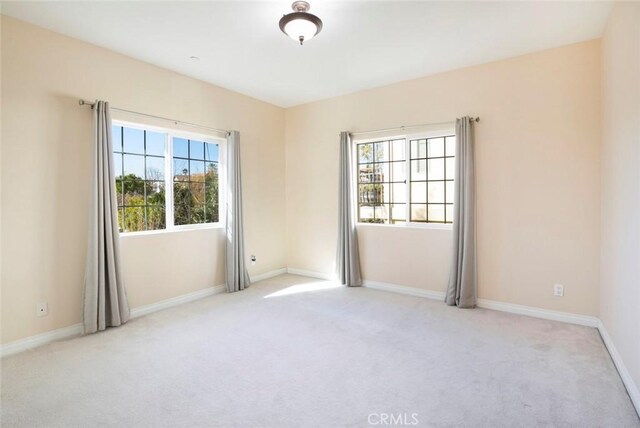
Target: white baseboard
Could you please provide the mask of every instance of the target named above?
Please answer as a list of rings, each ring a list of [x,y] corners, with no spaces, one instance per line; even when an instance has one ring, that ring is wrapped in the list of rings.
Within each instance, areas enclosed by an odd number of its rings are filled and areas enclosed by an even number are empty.
[[[5,344],[0,347],[0,357],[11,355],[44,345],[59,340],[79,336],[83,330],[82,325],[79,323],[70,326],[35,335],[29,337]]]
[[[67,339],[81,335],[83,330],[81,323],[70,326],[31,336],[12,342],[0,346],[0,357],[11,355],[41,346],[58,340]],[[158,311],[213,295],[226,292],[226,285],[219,285],[168,299],[155,303],[131,309],[131,318],[135,318]]]
[[[335,275],[333,274],[318,272],[311,271],[300,269],[288,267],[286,272],[290,274],[296,275],[314,278],[326,280],[335,280]]]
[[[287,273],[287,269],[285,268],[281,268],[279,269],[278,269],[261,274],[253,276],[250,277],[252,283],[257,282],[274,277]]]
[[[622,358],[617,350],[602,321],[598,320],[597,328],[619,374],[625,386],[638,415],[640,415],[640,391],[627,369]]]
[[[369,288],[397,293],[443,301],[446,293],[405,286],[381,282],[367,280],[363,280],[363,286]]]
[[[490,300],[484,299],[478,299],[477,306],[481,308],[523,315],[538,318],[563,322],[596,328],[600,320],[597,317],[550,310],[527,306]]]
[[[131,318],[134,318],[175,306],[201,299],[209,296],[226,292],[226,284],[216,286],[207,288],[158,302],[131,309]]]
[[[599,324],[599,319],[596,317],[544,309],[533,307],[484,299],[478,299],[478,307],[488,309],[545,319],[580,325],[596,328]],[[401,285],[368,280],[363,280],[363,286],[369,288],[426,298],[443,301],[446,293],[437,291],[429,290]],[[335,276],[325,273],[315,272],[294,268],[287,268],[288,273],[315,278],[331,280]]]
[[[481,308],[523,315],[544,319],[592,327],[596,328],[600,320],[596,317],[556,311],[521,305],[490,300],[486,299],[478,299],[477,306]],[[363,284],[365,287],[398,293],[444,301],[445,293],[441,292],[393,284],[364,280]]]

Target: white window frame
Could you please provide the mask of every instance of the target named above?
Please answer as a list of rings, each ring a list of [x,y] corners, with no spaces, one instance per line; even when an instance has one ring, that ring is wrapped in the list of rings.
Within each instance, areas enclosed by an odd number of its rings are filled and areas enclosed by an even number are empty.
[[[227,142],[226,138],[171,128],[113,119],[112,125],[166,134],[164,155],[165,161],[165,229],[124,232],[120,232],[120,236],[126,236],[143,235],[190,230],[221,228],[226,224],[226,158]],[[206,143],[217,144],[219,148],[218,155],[218,222],[202,223],[179,225],[174,225],[174,202],[173,142],[173,138],[178,138],[201,141]]]
[[[453,223],[419,222],[414,222],[410,221],[411,201],[410,203],[411,189],[410,176],[411,170],[410,141],[414,140],[434,138],[456,135],[454,127],[416,133],[373,137],[352,138],[351,144],[352,158],[352,190],[353,196],[352,200],[356,215],[356,223],[357,227],[384,227],[407,228],[429,229],[452,230]],[[405,222],[393,223],[372,223],[360,222],[358,211],[358,200],[359,196],[358,181],[358,160],[357,145],[362,144],[394,140],[405,139],[405,173],[406,177],[405,192]]]

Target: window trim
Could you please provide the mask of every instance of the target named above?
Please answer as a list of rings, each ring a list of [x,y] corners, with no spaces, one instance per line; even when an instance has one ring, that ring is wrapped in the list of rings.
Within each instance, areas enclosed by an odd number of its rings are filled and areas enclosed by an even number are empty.
[[[410,213],[411,205],[410,198],[411,194],[410,173],[411,161],[410,148],[411,140],[428,139],[455,135],[455,127],[443,128],[435,130],[411,133],[388,135],[376,137],[355,137],[351,139],[351,146],[352,160],[351,164],[352,174],[352,189],[353,197],[351,198],[352,208],[356,215],[356,226],[374,227],[392,227],[414,229],[425,229],[452,230],[453,223],[429,222],[414,222],[410,221]],[[405,190],[405,221],[396,223],[384,223],[380,224],[363,222],[360,221],[358,213],[358,155],[357,148],[358,144],[362,144],[396,140],[405,139],[405,151],[406,155],[405,162],[406,185]]]
[[[226,184],[227,142],[225,138],[212,135],[147,124],[116,119],[112,119],[112,126],[120,126],[166,134],[164,155],[165,161],[165,228],[161,229],[121,232],[119,236],[147,235],[192,230],[222,228],[226,223]],[[206,143],[217,144],[219,148],[218,155],[218,222],[198,223],[183,225],[174,225],[174,219],[173,142],[173,138],[180,138],[201,141]],[[112,157],[114,152],[112,147]]]

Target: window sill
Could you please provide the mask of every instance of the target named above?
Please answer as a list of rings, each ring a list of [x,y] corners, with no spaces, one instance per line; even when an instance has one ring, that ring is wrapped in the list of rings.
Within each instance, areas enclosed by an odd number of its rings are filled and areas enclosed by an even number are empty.
[[[388,224],[362,223],[356,223],[356,227],[388,228],[411,229],[443,230],[452,230],[452,224],[427,223],[425,224],[414,223]]]
[[[224,225],[221,223],[213,223],[211,224],[193,225],[183,226],[179,226],[168,229],[146,231],[130,232],[120,232],[120,238],[131,238],[143,236],[168,234],[195,231],[202,230],[219,229],[223,229]]]

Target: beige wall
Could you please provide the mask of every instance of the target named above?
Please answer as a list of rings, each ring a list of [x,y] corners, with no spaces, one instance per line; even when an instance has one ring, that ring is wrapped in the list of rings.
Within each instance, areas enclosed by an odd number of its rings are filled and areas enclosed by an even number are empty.
[[[603,90],[602,117],[602,238],[601,261],[600,317],[635,383],[640,388],[640,3],[618,3],[614,8],[602,41]]]
[[[284,110],[271,105],[3,16],[2,21],[2,243],[2,343],[80,322],[90,167],[91,109],[77,105],[78,98],[107,100],[118,107],[241,132],[247,252],[256,254],[259,262],[249,270],[253,275],[285,267]],[[223,283],[221,228],[122,238],[124,273],[132,308]],[[49,317],[36,318],[36,302],[49,302]]]
[[[481,298],[587,315],[597,315],[598,302],[600,203],[599,195],[600,91],[600,41],[595,40],[506,60],[444,73],[291,108],[286,110],[287,258],[289,267],[321,272],[333,272],[337,221],[337,187],[338,133],[342,130],[360,131],[423,123],[445,122],[466,114],[482,117],[477,129],[479,294]],[[441,291],[445,290],[449,266],[450,230],[414,229],[408,230],[382,226],[358,226],[365,279]],[[555,282],[565,284],[565,297],[553,297],[552,290]]]

